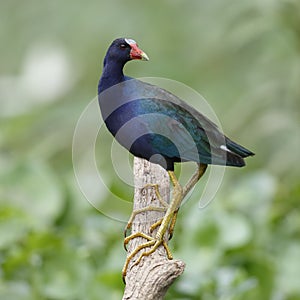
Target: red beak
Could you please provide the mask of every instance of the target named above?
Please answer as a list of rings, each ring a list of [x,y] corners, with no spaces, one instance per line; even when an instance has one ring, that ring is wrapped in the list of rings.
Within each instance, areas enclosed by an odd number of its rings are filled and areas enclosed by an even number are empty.
[[[131,49],[130,54],[130,58],[133,59],[143,60],[148,61],[149,59],[145,52],[144,52],[140,49],[138,48],[137,44],[130,44]]]

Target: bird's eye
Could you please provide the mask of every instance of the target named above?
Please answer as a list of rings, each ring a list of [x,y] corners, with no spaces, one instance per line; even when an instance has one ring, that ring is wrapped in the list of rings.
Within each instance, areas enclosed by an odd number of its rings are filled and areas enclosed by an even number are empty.
[[[123,49],[125,49],[127,47],[126,44],[122,43],[121,45],[120,43],[120,48]]]

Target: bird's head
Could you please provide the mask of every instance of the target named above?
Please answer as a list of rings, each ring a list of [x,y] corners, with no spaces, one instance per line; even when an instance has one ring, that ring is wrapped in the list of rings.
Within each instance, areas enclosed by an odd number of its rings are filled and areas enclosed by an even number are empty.
[[[133,60],[145,60],[145,61],[149,60],[149,59],[145,52],[142,51],[134,40],[125,38],[119,38],[115,40],[114,40],[110,46],[108,50],[106,55],[104,64],[108,61],[114,61],[119,62],[124,64],[128,61]]]

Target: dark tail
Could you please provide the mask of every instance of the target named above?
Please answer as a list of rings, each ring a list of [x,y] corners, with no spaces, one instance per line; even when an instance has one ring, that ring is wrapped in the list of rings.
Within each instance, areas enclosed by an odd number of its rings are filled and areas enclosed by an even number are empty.
[[[226,152],[226,165],[229,166],[241,167],[245,166],[245,162],[243,158],[237,154],[230,152]]]
[[[254,153],[240,145],[234,142],[228,138],[226,140],[226,145],[229,150],[241,157],[246,157],[255,155]]]

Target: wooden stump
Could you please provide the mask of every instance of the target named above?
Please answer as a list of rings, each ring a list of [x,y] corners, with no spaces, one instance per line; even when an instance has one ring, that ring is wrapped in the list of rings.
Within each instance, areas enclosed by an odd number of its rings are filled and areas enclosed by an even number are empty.
[[[157,250],[149,256],[143,257],[139,264],[133,265],[140,255],[142,251],[149,250],[149,248],[142,249],[132,260],[129,265],[126,278],[126,285],[124,293],[123,300],[132,300],[136,299],[141,300],[153,299],[158,300],[162,299],[170,286],[174,281],[178,277],[183,273],[185,265],[183,261],[172,259],[174,260],[168,260],[164,246],[160,246]],[[158,184],[160,194],[165,201],[169,203],[170,187],[170,183],[168,173],[160,166],[139,158],[134,158],[134,179],[135,185],[134,202],[133,206],[134,210],[143,208],[149,206],[162,206],[158,200],[154,187],[149,186],[149,184]],[[148,211],[136,215],[132,225],[132,233],[142,232],[148,235],[155,236],[157,229],[150,233],[150,226],[164,216],[164,212],[156,211]],[[127,248],[129,254],[139,245],[147,241],[139,237],[130,241]],[[167,235],[165,238],[167,242]]]

